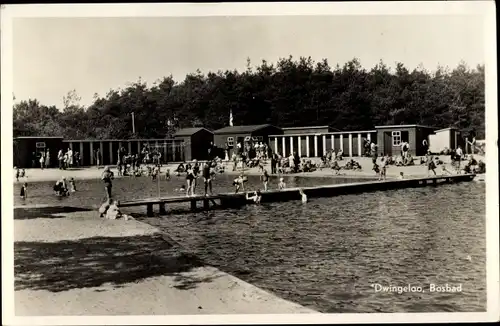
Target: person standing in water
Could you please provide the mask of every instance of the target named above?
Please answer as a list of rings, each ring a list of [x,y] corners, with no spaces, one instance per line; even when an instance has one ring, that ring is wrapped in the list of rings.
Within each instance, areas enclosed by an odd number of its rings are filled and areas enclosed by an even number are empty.
[[[205,196],[208,196],[208,189],[210,190],[210,194],[213,195],[212,186],[212,182],[211,169],[210,171],[211,165],[211,161],[209,161],[203,165],[202,175],[204,179],[204,186]]]
[[[20,196],[23,200],[27,198],[27,188],[28,184],[26,183],[24,183],[20,191]]]
[[[308,202],[308,198],[306,194],[304,192],[302,188],[299,188],[299,192],[301,196],[301,199],[302,203],[306,203]]]
[[[186,181],[187,183],[186,196],[190,196],[190,195],[194,196],[194,184],[195,176],[192,168],[189,164],[186,171]]]
[[[104,182],[107,199],[109,201],[111,200],[112,196],[112,180],[114,179],[114,175],[112,171],[110,170],[109,166],[106,166],[101,176],[101,180]]]
[[[252,196],[249,196],[249,193],[246,193],[246,198],[248,201],[252,201],[256,204],[260,204],[262,196],[262,195],[259,188],[257,191],[256,190]]]
[[[269,177],[267,170],[264,169],[262,174],[261,176],[261,180],[263,183],[264,187],[264,191],[268,191],[268,187]]]

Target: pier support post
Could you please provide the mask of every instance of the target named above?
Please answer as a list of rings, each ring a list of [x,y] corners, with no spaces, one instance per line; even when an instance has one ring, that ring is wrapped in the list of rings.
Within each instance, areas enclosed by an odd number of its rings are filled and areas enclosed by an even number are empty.
[[[196,206],[196,200],[191,200],[190,204],[192,212],[193,211],[195,211],[197,207],[196,208],[197,204]]]
[[[323,135],[322,138],[322,146],[323,154],[321,155],[326,156],[326,135]]]
[[[147,215],[148,217],[152,217],[154,215],[153,210],[153,204],[147,204]]]
[[[209,209],[209,201],[210,200],[206,199],[204,200],[203,201],[204,209],[207,210]]]
[[[274,153],[277,154],[278,154],[278,137],[274,137]]]
[[[84,158],[85,156],[83,148],[83,142],[80,141],[79,145],[80,161],[80,165],[84,165]]]
[[[340,134],[340,149],[343,153],[344,152],[343,139],[343,134]]]
[[[112,143],[114,142],[110,141],[109,144],[109,158],[110,160],[109,165],[114,165],[114,159],[113,152]]]
[[[284,136],[282,136],[282,153],[283,157],[286,157],[286,141]]]
[[[298,156],[301,157],[302,157],[302,153],[301,140],[301,136],[298,136]]]
[[[163,203],[159,203],[159,211],[161,215],[166,215],[166,208],[165,206],[166,204],[162,202]]]
[[[332,151],[335,150],[334,140],[334,136],[332,133],[331,138],[331,149]]]
[[[290,154],[293,154],[294,152],[293,136],[290,136]]]

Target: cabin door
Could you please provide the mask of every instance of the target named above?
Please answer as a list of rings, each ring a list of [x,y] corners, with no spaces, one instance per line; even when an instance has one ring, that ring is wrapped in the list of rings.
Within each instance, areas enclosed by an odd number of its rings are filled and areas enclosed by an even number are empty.
[[[384,132],[384,155],[392,156],[392,136],[391,132]]]

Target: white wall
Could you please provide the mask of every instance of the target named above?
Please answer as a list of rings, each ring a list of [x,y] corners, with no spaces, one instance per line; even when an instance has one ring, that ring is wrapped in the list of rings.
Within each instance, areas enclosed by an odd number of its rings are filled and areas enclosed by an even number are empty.
[[[450,148],[451,138],[450,140],[451,134],[451,130],[445,130],[441,131],[438,131],[434,134],[429,135],[429,150],[433,153],[439,153],[445,149],[446,148]]]

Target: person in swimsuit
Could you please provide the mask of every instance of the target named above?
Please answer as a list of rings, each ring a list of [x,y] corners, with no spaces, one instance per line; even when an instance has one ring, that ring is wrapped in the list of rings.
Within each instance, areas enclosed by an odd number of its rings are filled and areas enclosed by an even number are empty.
[[[114,175],[112,171],[110,170],[109,166],[106,166],[101,176],[101,180],[103,181],[105,186],[106,194],[108,201],[110,201],[112,197],[112,180],[114,179]]]
[[[286,188],[286,183],[284,182],[284,178],[280,178],[280,181],[278,185],[279,190],[282,190]]]
[[[241,175],[233,181],[233,186],[236,186],[235,193],[238,193],[239,189],[242,188],[244,192],[245,191],[244,187],[244,183],[248,181],[248,180],[243,174],[239,174]]]
[[[170,169],[167,169],[166,172],[166,180],[169,181],[170,181],[171,178]]]
[[[211,170],[211,161],[208,162],[203,165],[202,175],[204,179],[204,184],[205,196],[208,196],[208,189],[210,189],[210,194],[213,195],[212,187]]]
[[[400,172],[399,179],[402,180],[404,179],[404,173],[402,172]]]
[[[267,170],[264,169],[262,174],[261,176],[261,180],[263,183],[264,187],[264,191],[268,191],[268,187],[269,177]]]
[[[20,169],[16,167],[13,168],[16,170],[16,181],[19,181],[20,173]]]
[[[194,183],[195,177],[193,169],[192,170],[191,166],[188,166],[186,170],[186,179],[187,183],[186,196],[194,195]]]
[[[194,162],[193,168],[194,180],[192,194],[193,192],[193,197],[196,189],[197,183],[197,182],[200,172],[200,166],[197,160],[196,159],[192,161]]]
[[[76,192],[76,186],[74,178],[70,178],[69,182],[70,186],[70,192]]]
[[[252,201],[256,204],[260,204],[262,196],[260,190],[258,190],[254,192],[252,196],[249,196],[249,193],[246,193],[246,198],[248,201]]]
[[[434,162],[434,158],[431,156],[429,156],[429,159],[427,164],[428,166],[428,176],[430,176],[430,171],[432,171],[436,176],[436,172],[435,170],[436,166]]]
[[[304,192],[302,188],[299,188],[299,192],[301,196],[301,199],[302,203],[307,203],[308,199],[307,195]]]

